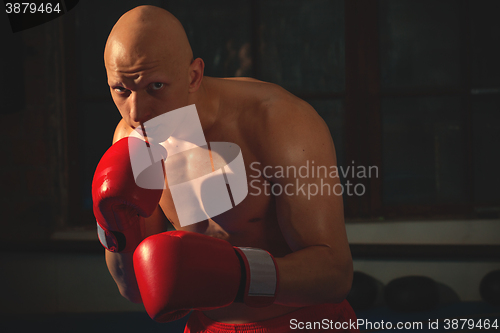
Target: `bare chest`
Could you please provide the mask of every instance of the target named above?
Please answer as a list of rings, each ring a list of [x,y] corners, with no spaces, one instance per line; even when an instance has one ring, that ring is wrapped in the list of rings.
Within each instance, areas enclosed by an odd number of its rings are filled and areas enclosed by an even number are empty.
[[[201,233],[228,240],[235,246],[252,246],[271,249],[276,242],[276,238],[280,238],[279,244],[284,242],[277,222],[274,198],[265,192],[266,182],[263,178],[256,178],[255,166],[259,163],[243,140],[238,140],[237,136],[229,137],[225,136],[224,141],[210,142],[207,146],[194,148],[168,157],[165,166],[167,177],[166,187],[160,202],[160,206],[167,217],[176,229],[186,230]],[[177,187],[189,186],[190,181],[198,190],[198,196],[199,202],[186,200],[179,201]],[[195,214],[194,210],[199,210],[202,205],[206,213],[205,218],[196,223],[185,225],[183,218],[185,214]],[[229,198],[230,204],[226,203],[225,209],[219,210],[217,214],[213,214],[207,207],[215,202],[227,200],[226,194]],[[216,181],[217,177],[224,180],[223,185]],[[242,200],[243,191],[245,194]]]

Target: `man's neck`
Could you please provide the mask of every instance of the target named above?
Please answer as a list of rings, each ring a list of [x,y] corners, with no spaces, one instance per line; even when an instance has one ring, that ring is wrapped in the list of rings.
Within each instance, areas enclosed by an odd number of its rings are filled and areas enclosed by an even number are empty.
[[[197,109],[201,125],[204,132],[206,134],[210,131],[218,119],[219,113],[219,98],[218,94],[214,90],[211,83],[213,78],[208,77],[204,77],[203,80],[192,101],[191,104],[195,104]]]

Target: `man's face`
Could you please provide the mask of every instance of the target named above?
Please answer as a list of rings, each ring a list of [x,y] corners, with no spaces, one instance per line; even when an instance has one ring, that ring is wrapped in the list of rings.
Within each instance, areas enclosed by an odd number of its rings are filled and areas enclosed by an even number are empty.
[[[169,111],[188,105],[189,85],[188,70],[178,70],[183,66],[175,66],[169,61],[147,56],[134,57],[124,52],[118,52],[113,54],[106,60],[106,67],[108,82],[113,100],[125,122],[133,128],[140,126],[140,124]]]

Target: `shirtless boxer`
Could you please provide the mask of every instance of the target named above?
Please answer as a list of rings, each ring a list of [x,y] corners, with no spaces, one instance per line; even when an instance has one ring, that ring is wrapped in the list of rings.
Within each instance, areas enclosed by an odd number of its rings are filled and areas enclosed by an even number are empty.
[[[196,105],[202,128],[207,142],[234,142],[241,148],[248,177],[256,173],[249,168],[254,161],[261,167],[294,166],[298,169],[308,161],[314,161],[315,165],[331,166],[336,165],[335,149],[327,125],[310,105],[276,85],[242,77],[228,79],[204,77],[204,62],[201,58],[194,59],[185,31],[179,21],[169,12],[153,6],[140,6],[124,14],[118,21],[109,35],[104,54],[105,64],[112,97],[122,117],[115,131],[113,143],[125,137],[146,121],[170,111],[192,104]],[[232,245],[264,249],[274,256],[279,276],[279,287],[274,304],[263,308],[255,308],[239,302],[191,316],[189,325],[194,332],[202,323],[241,324],[258,322],[264,323],[312,309],[306,316],[312,319],[315,313],[332,320],[340,320],[335,312],[344,312],[344,319],[355,318],[351,308],[344,300],[350,289],[352,277],[352,261],[344,225],[342,197],[335,195],[318,195],[307,198],[304,194],[272,196],[264,194],[264,182],[285,186],[290,183],[295,184],[295,179],[271,175],[266,179],[260,178],[261,195],[249,195],[238,205],[226,213],[192,225],[181,228],[168,185],[163,192],[158,206],[152,215],[146,219],[146,236],[165,232],[169,220],[176,229],[207,235],[227,241]],[[113,253],[106,250],[106,263],[123,297],[135,303],[142,303],[133,266],[133,252]],[[320,178],[301,178],[301,184],[314,183],[320,185]],[[337,177],[322,179],[332,187],[340,181]],[[342,304],[324,308],[323,303]]]

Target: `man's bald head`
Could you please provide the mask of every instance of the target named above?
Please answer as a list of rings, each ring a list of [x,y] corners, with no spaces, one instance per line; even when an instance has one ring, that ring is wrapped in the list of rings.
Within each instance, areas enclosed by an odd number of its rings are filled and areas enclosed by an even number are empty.
[[[104,56],[105,64],[108,70],[118,70],[122,69],[134,71],[138,65],[147,67],[156,63],[161,62],[176,72],[188,67],[193,58],[192,51],[182,24],[169,12],[161,8],[153,6],[139,6],[127,12],[117,21],[110,34],[106,44]]]

